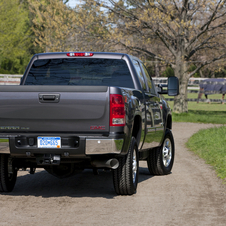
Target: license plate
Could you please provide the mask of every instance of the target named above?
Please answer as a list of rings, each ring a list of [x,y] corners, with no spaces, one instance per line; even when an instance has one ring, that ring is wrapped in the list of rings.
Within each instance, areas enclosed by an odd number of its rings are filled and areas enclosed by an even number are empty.
[[[59,137],[38,137],[38,148],[61,148],[61,138]]]

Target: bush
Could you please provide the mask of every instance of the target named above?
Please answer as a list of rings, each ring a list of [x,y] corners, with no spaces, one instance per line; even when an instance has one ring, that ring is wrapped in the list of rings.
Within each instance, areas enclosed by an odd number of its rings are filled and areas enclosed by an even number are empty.
[[[10,72],[9,71],[2,68],[0,68],[0,74],[10,74]]]
[[[175,76],[174,71],[171,67],[168,66],[164,72],[161,74],[165,77],[170,77]]]

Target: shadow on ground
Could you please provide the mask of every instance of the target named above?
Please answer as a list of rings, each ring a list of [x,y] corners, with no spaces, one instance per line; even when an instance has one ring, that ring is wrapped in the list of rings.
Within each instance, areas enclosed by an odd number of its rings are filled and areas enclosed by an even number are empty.
[[[38,197],[40,196],[44,198],[65,196],[82,198],[83,197],[102,197],[108,199],[112,199],[117,196],[114,190],[112,175],[112,171],[107,171],[99,170],[99,175],[94,175],[92,170],[86,170],[74,176],[67,178],[59,179],[51,175],[44,170],[31,175],[28,173],[19,171],[19,175],[13,192],[9,193],[2,193],[2,195],[17,196],[34,196]],[[144,167],[139,167],[139,183],[140,183],[149,179],[153,177],[149,173],[148,169]]]

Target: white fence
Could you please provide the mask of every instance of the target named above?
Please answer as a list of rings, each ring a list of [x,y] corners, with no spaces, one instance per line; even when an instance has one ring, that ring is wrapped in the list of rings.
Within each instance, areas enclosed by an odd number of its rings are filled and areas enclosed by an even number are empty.
[[[18,85],[20,84],[20,80],[23,75],[14,75],[4,74],[0,74],[0,85]]]
[[[199,85],[200,81],[207,79],[208,78],[190,78],[189,81],[188,85],[188,89],[199,89]],[[162,84],[167,84],[167,79],[169,78],[163,77],[154,77],[152,78],[155,84],[155,85]]]

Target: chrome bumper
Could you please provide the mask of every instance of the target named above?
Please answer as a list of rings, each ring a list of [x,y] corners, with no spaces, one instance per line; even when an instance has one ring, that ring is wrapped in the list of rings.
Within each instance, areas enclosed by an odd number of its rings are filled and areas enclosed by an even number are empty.
[[[86,139],[86,144],[85,153],[86,155],[103,154],[120,154],[122,149],[124,139]]]
[[[121,152],[124,140],[122,139],[86,139],[86,144],[85,153],[86,155],[105,154],[120,154]],[[0,140],[0,154],[10,154],[9,143],[10,142],[6,142],[5,139],[3,141],[5,142],[1,142],[1,137]]]

